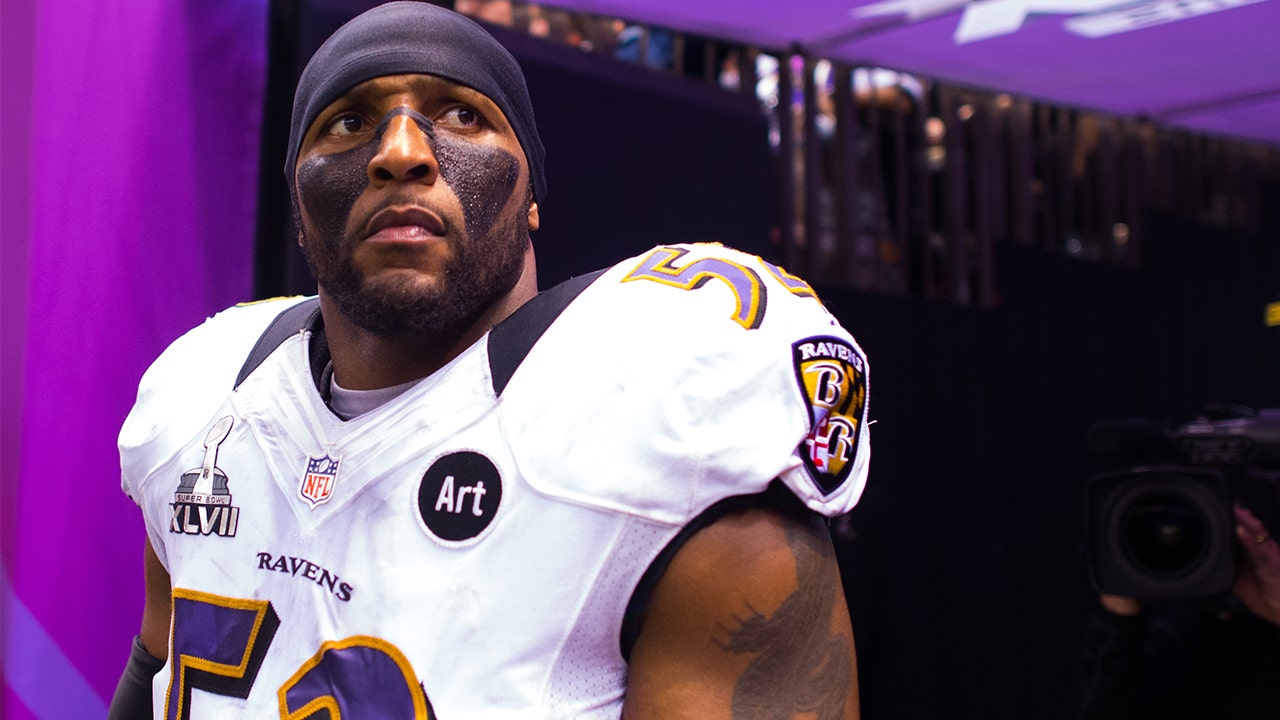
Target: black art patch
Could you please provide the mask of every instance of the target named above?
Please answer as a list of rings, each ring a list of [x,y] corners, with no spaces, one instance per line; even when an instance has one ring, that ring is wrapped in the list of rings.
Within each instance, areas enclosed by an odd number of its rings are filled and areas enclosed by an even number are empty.
[[[423,475],[418,494],[418,509],[427,529],[434,536],[447,542],[461,542],[478,537],[494,520],[502,499],[502,485],[500,473],[494,463],[482,454],[472,451],[459,451],[444,456],[436,460]]]

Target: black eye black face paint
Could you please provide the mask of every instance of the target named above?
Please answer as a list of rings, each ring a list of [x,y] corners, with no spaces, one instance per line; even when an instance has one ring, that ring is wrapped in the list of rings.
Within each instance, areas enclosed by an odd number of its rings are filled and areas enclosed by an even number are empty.
[[[410,108],[398,107],[386,113],[375,128],[369,140],[361,145],[341,152],[311,157],[301,163],[297,171],[297,189],[301,204],[306,207],[317,227],[318,233],[331,248],[336,248],[345,234],[347,222],[356,201],[368,186],[368,166],[379,150],[382,138],[392,118],[402,115],[410,117],[429,140],[434,138],[434,122]]]
[[[368,186],[368,166],[378,150],[378,142],[371,142],[335,154],[313,156],[303,161],[297,168],[297,189],[300,206],[305,207],[316,227],[316,236],[322,239],[329,248],[336,250],[345,234],[347,222],[356,201]]]
[[[468,235],[472,239],[485,238],[511,197],[519,177],[519,163],[515,156],[501,149],[477,145],[442,136],[433,147],[436,154],[442,176],[452,189],[461,203]]]
[[[431,120],[408,108],[395,108],[382,117],[367,143],[336,153],[309,157],[297,167],[297,189],[301,205],[306,208],[320,236],[332,248],[336,249],[344,235],[354,204],[368,186],[368,167],[379,151],[383,135],[393,117],[403,115],[411,117],[426,136],[437,161],[441,176],[459,198],[468,237],[479,240],[486,237],[508,202],[518,182],[520,169],[518,159],[512,154],[497,148],[482,146],[448,136],[438,136]]]

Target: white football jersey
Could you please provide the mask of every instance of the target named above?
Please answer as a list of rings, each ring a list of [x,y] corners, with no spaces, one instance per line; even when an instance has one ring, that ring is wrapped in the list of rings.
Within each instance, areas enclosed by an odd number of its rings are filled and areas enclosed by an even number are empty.
[[[618,718],[627,678],[621,630],[628,605],[644,572],[679,531],[720,500],[762,493],[776,477],[810,509],[829,516],[850,510],[863,490],[869,457],[866,359],[803,281],[760,259],[715,245],[664,246],[610,268],[591,283],[544,330],[520,311],[447,365],[383,406],[345,422],[328,410],[312,374],[307,327],[285,340],[233,391],[238,371],[266,326],[294,299],[229,309],[175,342],[148,371],[120,438],[124,489],[143,509],[149,540],[172,578],[174,607],[168,662],[154,681],[154,708],[166,718],[293,718],[323,707],[349,718]]]

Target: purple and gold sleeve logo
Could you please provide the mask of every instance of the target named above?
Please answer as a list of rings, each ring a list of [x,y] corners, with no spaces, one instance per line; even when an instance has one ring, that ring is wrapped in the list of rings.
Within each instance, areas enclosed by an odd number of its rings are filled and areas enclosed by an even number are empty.
[[[845,482],[855,465],[867,399],[867,363],[859,351],[846,341],[836,337],[821,336],[804,339],[793,344],[793,358],[797,380],[810,415],[810,431],[798,450],[811,477],[826,495],[832,494]]]

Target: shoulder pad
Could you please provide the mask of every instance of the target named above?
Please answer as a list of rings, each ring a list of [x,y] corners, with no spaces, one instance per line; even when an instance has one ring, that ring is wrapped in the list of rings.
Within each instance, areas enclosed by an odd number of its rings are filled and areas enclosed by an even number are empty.
[[[867,362],[861,350],[802,280],[759,258],[716,245],[662,246],[610,268],[565,310],[530,353],[508,386],[503,403],[504,422],[522,471],[539,490],[574,501],[681,525],[721,498],[760,493],[778,477],[811,509],[831,516],[849,510],[859,497],[866,476],[869,442],[866,424]]]
[[[153,468],[167,460],[172,449],[164,437],[188,439],[200,430],[232,391],[238,372],[263,332],[281,312],[306,298],[295,297],[236,306],[219,313],[174,341],[152,364],[142,377],[135,403],[124,423],[118,441],[122,466],[122,485],[127,495],[134,496],[136,486]]]

